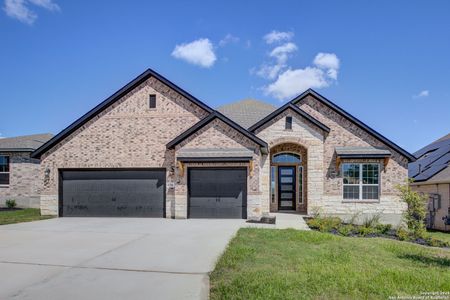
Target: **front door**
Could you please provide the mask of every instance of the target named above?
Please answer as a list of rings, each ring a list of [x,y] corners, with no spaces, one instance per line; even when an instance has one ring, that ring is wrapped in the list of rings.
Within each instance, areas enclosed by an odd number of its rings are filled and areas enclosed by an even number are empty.
[[[278,194],[279,198],[278,205],[279,210],[295,210],[296,188],[296,166],[278,166]]]

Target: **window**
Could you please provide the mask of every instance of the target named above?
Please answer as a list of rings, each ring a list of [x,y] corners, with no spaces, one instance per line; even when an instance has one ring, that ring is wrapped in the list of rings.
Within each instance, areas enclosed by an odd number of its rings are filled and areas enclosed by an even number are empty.
[[[156,96],[155,94],[151,94],[150,96],[149,94],[149,108],[152,109],[156,108]]]
[[[275,180],[277,176],[277,168],[275,166],[271,166],[271,199],[272,203],[275,203],[276,191],[276,184]]]
[[[0,156],[0,185],[9,185],[9,171],[10,173],[9,164],[9,157],[7,156]]]
[[[303,168],[302,166],[298,166],[298,203],[301,204],[303,203]]]
[[[298,154],[290,153],[278,153],[280,154],[275,154],[272,159],[272,163],[301,163],[301,159],[299,155]]]
[[[343,198],[347,200],[375,200],[379,199],[379,164],[370,163],[368,164],[344,163],[342,167],[343,179]]]
[[[285,129],[291,130],[292,128],[292,118],[291,116],[287,116],[286,118]]]

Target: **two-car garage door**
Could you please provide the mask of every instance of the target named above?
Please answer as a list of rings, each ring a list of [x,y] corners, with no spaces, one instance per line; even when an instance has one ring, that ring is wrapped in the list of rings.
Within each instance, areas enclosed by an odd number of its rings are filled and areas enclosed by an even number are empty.
[[[165,207],[165,185],[166,171],[162,169],[136,169],[132,170],[120,169],[102,169],[98,170],[61,170],[60,203],[60,216],[91,217],[164,217]],[[188,218],[246,218],[247,206],[247,168],[188,168]]]
[[[62,196],[62,203],[60,203],[60,215],[65,216],[88,217],[164,217],[165,189],[165,183],[166,173],[164,169],[127,170],[125,169],[104,169],[102,170],[66,170],[61,172]]]

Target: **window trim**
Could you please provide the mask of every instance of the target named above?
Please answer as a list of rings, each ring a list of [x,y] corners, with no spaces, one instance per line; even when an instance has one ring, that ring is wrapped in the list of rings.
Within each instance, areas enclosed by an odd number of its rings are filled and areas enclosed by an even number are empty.
[[[7,157],[8,168],[8,172],[0,172],[0,174],[8,174],[8,184],[0,184],[0,187],[8,187],[10,186],[10,182],[11,164],[10,155],[2,155],[4,154],[0,155],[0,157]]]
[[[342,164],[341,168],[342,180],[342,196],[343,202],[379,202],[381,195],[381,171],[379,162],[366,162],[362,163],[356,162],[346,162]],[[363,184],[363,165],[378,165],[378,184]],[[349,164],[354,164],[359,166],[359,173],[358,184],[344,184],[344,166]],[[378,199],[363,199],[363,186],[378,186]],[[359,199],[344,199],[344,190],[345,186],[359,186]]]

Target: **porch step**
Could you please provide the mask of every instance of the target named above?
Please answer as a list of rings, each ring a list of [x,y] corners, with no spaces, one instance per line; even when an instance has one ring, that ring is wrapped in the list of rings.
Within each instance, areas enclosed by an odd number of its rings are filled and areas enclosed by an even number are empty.
[[[304,215],[296,214],[298,213],[283,213],[277,212],[279,213],[270,213],[270,216],[275,216],[276,220],[275,224],[250,223],[247,223],[248,227],[265,228],[282,229],[286,229],[290,228],[300,230],[310,230],[310,229],[303,218]]]

